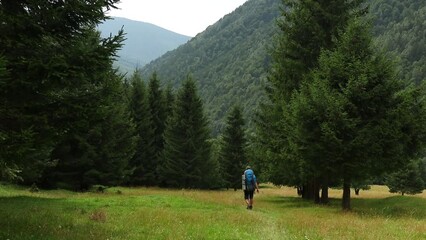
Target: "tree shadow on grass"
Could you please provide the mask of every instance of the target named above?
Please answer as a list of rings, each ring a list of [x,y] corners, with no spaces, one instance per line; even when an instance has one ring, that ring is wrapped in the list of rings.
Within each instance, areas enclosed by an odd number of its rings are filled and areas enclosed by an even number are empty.
[[[393,196],[385,198],[377,199],[352,199],[353,212],[361,216],[373,216],[391,218],[412,218],[420,220],[426,219],[426,199],[421,198],[417,197],[405,196]]]
[[[426,219],[426,199],[416,197],[404,196],[394,196],[392,197],[377,199],[362,199],[364,198],[351,199],[351,204],[352,208],[351,212],[360,216],[394,218],[411,218],[419,220],[423,220]],[[284,197],[276,196],[264,200],[264,201],[274,205],[279,208],[285,209],[320,208],[329,209],[335,211],[341,210],[341,199],[331,198],[329,204],[325,205],[320,204],[316,204],[311,200],[305,200],[299,197]]]

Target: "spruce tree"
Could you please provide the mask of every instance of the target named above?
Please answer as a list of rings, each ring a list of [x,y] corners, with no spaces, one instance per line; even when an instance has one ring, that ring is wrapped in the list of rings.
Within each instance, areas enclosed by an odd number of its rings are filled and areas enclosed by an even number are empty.
[[[335,46],[333,40],[344,27],[352,16],[362,14],[363,10],[360,6],[363,0],[325,1],[305,1],[283,0],[282,13],[277,23],[280,30],[273,42],[273,47],[271,51],[272,61],[268,77],[267,90],[268,101],[263,103],[256,120],[258,128],[257,135],[259,149],[262,153],[263,158],[269,168],[264,171],[268,173],[272,183],[303,187],[302,196],[306,198],[318,200],[319,181],[314,174],[308,174],[311,170],[301,168],[299,162],[303,160],[292,151],[293,147],[286,138],[289,134],[287,108],[293,94],[299,91],[301,85],[311,70],[318,66],[318,60],[321,50],[331,49]],[[328,187],[327,183],[323,183],[325,191]]]
[[[2,23],[0,27],[0,42],[6,62],[8,77],[2,82],[4,93],[1,101],[8,107],[2,110],[0,128],[7,136],[16,153],[12,158],[21,170],[24,182],[30,184],[37,181],[46,166],[57,164],[54,171],[47,170],[44,179],[47,185],[56,185],[56,180],[74,189],[85,188],[95,182],[116,184],[123,176],[122,170],[131,152],[131,126],[128,115],[123,109],[121,86],[121,79],[112,68],[113,59],[123,40],[123,33],[103,39],[94,27],[107,18],[105,12],[114,6],[117,1],[96,1],[90,2],[78,0],[56,2],[36,0],[37,1],[1,1],[0,8]],[[125,146],[120,153],[109,152],[119,145]]]
[[[244,120],[242,116],[242,112],[239,106],[234,106],[228,115],[225,130],[222,137],[221,156],[220,155],[221,163],[222,177],[224,181],[227,188],[234,188],[234,190],[241,187],[241,176],[244,166],[249,162],[246,158],[246,141],[244,129]]]
[[[88,143],[92,146],[94,146],[95,152],[92,159],[93,164],[90,169],[85,174],[87,181],[94,184],[99,184],[109,186],[116,186],[122,184],[127,178],[128,173],[127,167],[130,160],[134,155],[136,143],[135,131],[135,127],[133,123],[130,119],[130,114],[125,97],[122,78],[112,75],[105,84],[99,97],[100,106],[97,106],[98,111],[101,110],[100,117],[91,127],[88,137]]]
[[[153,148],[153,139],[152,118],[148,100],[148,96],[145,84],[142,79],[139,72],[135,71],[130,80],[131,85],[130,102],[130,109],[132,114],[132,118],[136,126],[137,138],[137,144],[135,153],[129,164],[129,169],[133,171],[130,177],[128,183],[132,185],[141,185],[152,186],[157,184],[157,176],[156,172],[157,164]]]
[[[164,133],[167,115],[166,114],[167,109],[165,104],[165,97],[163,92],[160,86],[160,82],[158,78],[156,73],[153,73],[149,81],[148,86],[148,97],[149,109],[151,117],[151,128],[153,132],[152,136],[152,157],[154,158],[152,162],[156,169],[161,161],[160,155],[164,148],[164,139],[163,135]],[[155,177],[158,183],[158,177],[156,172]]]
[[[211,187],[212,171],[213,168],[210,156],[210,144],[208,141],[210,136],[210,132],[207,119],[204,115],[202,101],[198,95],[195,83],[190,76],[183,83],[177,94],[172,116],[169,119],[165,133],[165,144],[162,156],[163,158],[162,163],[159,167],[159,173],[160,181],[163,186],[178,188],[207,188]]]
[[[420,161],[416,161],[412,160],[405,166],[399,169],[395,172],[388,175],[386,180],[386,184],[389,188],[389,191],[392,193],[410,194],[412,195],[422,193],[426,186],[423,180],[421,175],[421,171],[420,167],[421,167]]]
[[[376,52],[371,43],[371,35],[368,23],[358,18],[353,18],[339,37],[334,50],[330,51],[324,51],[319,58],[319,67],[309,75],[310,81],[306,81],[303,85],[301,91],[293,96],[288,112],[290,116],[289,132],[289,141],[296,147],[292,150],[299,158],[303,168],[310,171],[313,176],[333,176],[333,179],[340,179],[343,184],[342,208],[346,210],[350,208],[350,187],[355,183],[364,181],[372,176],[395,170],[404,165],[405,161],[417,155],[422,148],[425,140],[423,136],[425,131],[420,126],[425,123],[425,101],[416,102],[412,101],[412,91],[397,80],[392,63],[383,54]],[[414,118],[418,123],[414,124]]]
[[[124,170],[133,153],[133,126],[130,119],[123,87],[123,81],[112,68],[113,59],[111,54],[115,52],[120,46],[121,36],[102,39],[99,33],[92,29],[87,29],[84,36],[77,41],[67,53],[68,57],[73,58],[78,56],[79,61],[75,61],[71,65],[75,72],[80,74],[76,85],[72,83],[63,87],[67,90],[57,96],[59,104],[66,104],[61,113],[52,122],[56,129],[65,129],[52,153],[52,160],[57,160],[57,165],[45,172],[43,183],[48,187],[61,187],[76,190],[87,189],[94,184],[116,185],[124,179]],[[119,145],[122,149],[118,150]]]

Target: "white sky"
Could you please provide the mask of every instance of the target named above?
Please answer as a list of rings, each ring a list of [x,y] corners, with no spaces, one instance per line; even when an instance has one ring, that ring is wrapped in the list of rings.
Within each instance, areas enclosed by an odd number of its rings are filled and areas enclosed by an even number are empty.
[[[233,11],[248,0],[122,0],[117,6],[119,9],[110,11],[108,15],[112,16],[128,18],[129,19],[150,23],[174,32],[189,36],[193,36],[205,30],[208,26],[213,24],[227,14]]]

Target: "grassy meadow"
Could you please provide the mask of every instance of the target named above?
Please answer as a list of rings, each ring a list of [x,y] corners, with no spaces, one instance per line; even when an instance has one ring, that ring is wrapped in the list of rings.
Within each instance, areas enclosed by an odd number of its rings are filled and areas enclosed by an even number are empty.
[[[327,206],[320,206],[300,199],[293,188],[280,188],[269,185],[262,185],[260,193],[255,195],[254,210],[245,210],[242,191],[225,190],[211,191],[189,190],[173,190],[153,188],[110,188],[104,193],[78,193],[60,190],[42,191],[33,194],[28,189],[0,183],[0,239],[20,240],[29,239],[105,239],[235,239],[388,239],[426,239],[426,193],[410,196],[403,196],[389,193],[386,186],[372,186],[371,190],[361,191],[359,196],[355,196],[352,190],[352,212],[342,212],[340,206],[341,190],[330,190],[331,204]]]

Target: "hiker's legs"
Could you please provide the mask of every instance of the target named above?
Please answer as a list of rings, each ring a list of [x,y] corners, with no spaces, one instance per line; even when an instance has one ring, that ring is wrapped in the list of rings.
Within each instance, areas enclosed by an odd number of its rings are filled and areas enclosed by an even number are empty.
[[[245,193],[245,197],[247,205],[247,209],[252,209],[253,203],[253,201],[254,191],[246,191]]]
[[[250,191],[244,190],[244,197],[247,207],[248,210],[251,205],[252,199],[251,195],[252,196],[250,193]]]

